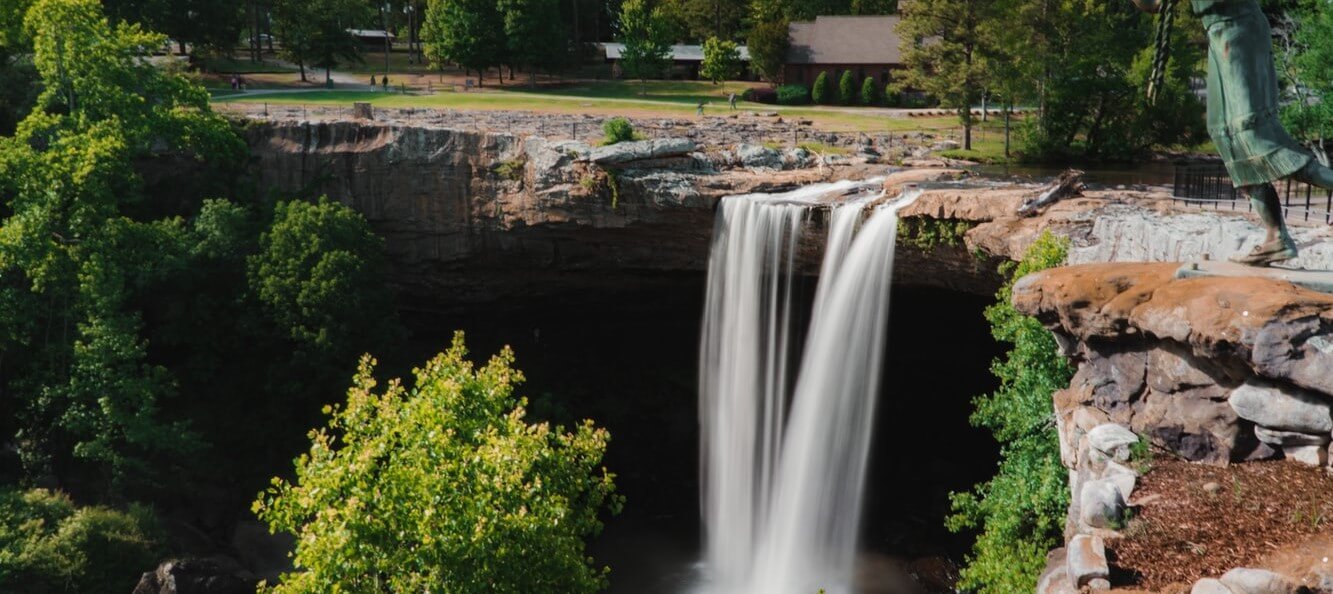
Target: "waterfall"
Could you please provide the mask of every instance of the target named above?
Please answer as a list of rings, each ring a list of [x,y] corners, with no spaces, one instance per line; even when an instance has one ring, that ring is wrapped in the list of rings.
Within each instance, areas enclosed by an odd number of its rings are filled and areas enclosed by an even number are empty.
[[[854,185],[817,185],[788,194],[735,196],[723,200],[715,229],[709,271],[700,361],[701,475],[709,591],[719,593],[812,593],[822,588],[831,593],[850,591],[876,395],[885,340],[898,209],[916,199],[914,194],[875,210],[858,232],[857,226],[873,196],[852,199],[833,209],[809,330],[790,397],[786,388],[792,382],[793,276],[800,233],[819,197]]]

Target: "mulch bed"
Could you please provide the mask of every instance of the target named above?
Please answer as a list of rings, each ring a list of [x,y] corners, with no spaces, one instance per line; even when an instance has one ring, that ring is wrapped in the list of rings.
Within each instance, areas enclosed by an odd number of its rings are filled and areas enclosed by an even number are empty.
[[[1333,477],[1327,471],[1291,462],[1258,462],[1221,468],[1175,460],[1158,459],[1141,479],[1130,503],[1143,502],[1119,539],[1107,540],[1108,555],[1119,576],[1116,586],[1133,586],[1155,591],[1188,590],[1190,584],[1202,577],[1215,577],[1235,567],[1251,566],[1279,548],[1317,536],[1333,533]],[[1211,494],[1203,487],[1209,483],[1217,483]]]

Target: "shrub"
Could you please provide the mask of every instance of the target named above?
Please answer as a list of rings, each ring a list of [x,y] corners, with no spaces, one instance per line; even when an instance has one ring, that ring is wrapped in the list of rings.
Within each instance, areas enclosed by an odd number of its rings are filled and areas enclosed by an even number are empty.
[[[989,429],[1001,444],[1001,461],[997,475],[971,492],[951,494],[953,513],[946,525],[952,530],[981,529],[958,587],[984,594],[1003,594],[1034,590],[1048,550],[1060,544],[1068,502],[1067,472],[1060,462],[1058,437],[1053,422],[1052,393],[1068,385],[1073,370],[1059,353],[1053,336],[1036,319],[1019,313],[1011,304],[1013,282],[1030,273],[1064,263],[1068,243],[1045,232],[1027,252],[1020,264],[1008,263],[1000,269],[1009,279],[985,313],[996,339],[1014,345],[1008,353],[991,366],[1001,383],[995,393],[975,398],[972,424]]]
[[[811,97],[813,102],[817,104],[826,104],[830,101],[831,97],[829,86],[829,77],[827,72],[821,72],[816,78],[811,90]]]
[[[150,511],[141,507],[133,507],[124,512],[102,507],[77,508],[66,495],[38,489],[24,492],[13,490],[0,491],[0,591],[33,594],[61,594],[69,592],[84,594],[123,594],[133,589],[140,575],[153,569],[162,555],[160,530]]]
[[[856,86],[854,77],[851,71],[844,71],[839,81],[838,94],[839,103],[846,105],[850,105],[854,103],[856,99]]]
[[[776,98],[778,103],[784,105],[807,105],[810,101],[810,90],[803,85],[794,84],[780,86],[776,91]]]
[[[903,105],[901,94],[896,91],[894,87],[894,83],[890,82],[883,87],[883,92],[881,96],[881,99],[884,105],[890,107],[899,107]]]
[[[878,94],[878,87],[873,77],[866,77],[863,82],[860,95],[861,105],[872,106],[877,104]]]
[[[762,88],[751,88],[746,90],[742,97],[743,100],[766,104],[774,104],[779,102],[779,98],[778,93],[775,89],[764,87]]]
[[[634,129],[632,125],[626,118],[620,117],[616,117],[605,121],[602,126],[604,134],[604,144],[608,145],[634,140]]]
[[[618,512],[622,502],[614,493],[613,476],[601,466],[609,434],[586,420],[571,429],[526,421],[526,400],[513,395],[523,373],[513,368],[514,355],[506,348],[479,369],[469,362],[461,333],[456,333],[449,349],[416,370],[413,388],[395,379],[377,393],[373,359],[364,357],[344,406],[325,408],[331,415],[328,426],[311,432],[311,450],[296,459],[293,481],[277,478],[253,505],[257,514],[272,530],[296,533],[295,572],[284,575],[274,594],[345,592],[593,592],[606,586],[608,569],[596,567],[584,551],[584,538],[601,531],[600,512]]]

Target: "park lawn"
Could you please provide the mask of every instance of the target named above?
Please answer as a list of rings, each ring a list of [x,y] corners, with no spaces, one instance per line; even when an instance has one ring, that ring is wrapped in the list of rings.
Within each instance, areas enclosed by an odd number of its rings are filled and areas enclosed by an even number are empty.
[[[233,102],[282,104],[349,105],[355,102],[366,102],[385,108],[440,108],[490,110],[506,110],[582,114],[620,115],[632,117],[695,117],[695,101],[672,99],[670,95],[633,98],[610,97],[592,98],[588,96],[519,91],[487,91],[457,92],[445,91],[427,95],[338,90],[320,90],[273,93],[253,93],[216,97],[213,101],[223,104]],[[859,111],[849,108],[789,107],[742,102],[741,108],[746,111],[777,112],[788,118],[808,119],[823,130],[874,132],[930,130],[958,130],[957,117],[951,116],[910,118],[889,116],[880,111]],[[717,98],[710,101],[705,113],[711,116],[730,115],[725,98]]]
[[[945,157],[993,164],[1004,163],[1008,161],[1004,153],[1004,126],[1002,118],[993,118],[986,122],[975,122],[973,130],[972,150],[959,149],[940,151],[940,155]],[[1018,149],[1017,126],[1019,121],[1017,118],[1011,121],[1011,151]],[[957,139],[961,142],[961,128]]]
[[[734,92],[738,97],[750,88],[766,86],[762,83],[753,83],[741,81],[728,81],[715,85],[707,81],[648,81],[644,83],[637,81],[616,80],[612,81],[585,81],[563,85],[550,86],[533,89],[512,84],[507,88],[498,89],[510,92],[525,92],[546,95],[599,99],[620,99],[661,101],[686,104],[693,106],[701,102],[725,101],[730,93]]]
[[[207,72],[222,74],[272,74],[296,72],[296,69],[269,61],[253,62],[247,59],[240,59],[224,57],[209,57],[204,60],[204,67]]]
[[[381,47],[366,51],[361,54],[362,61],[342,64],[337,67],[337,71],[358,74],[365,74],[367,78],[371,74],[380,74],[385,72],[384,54]],[[426,74],[435,72],[426,63],[413,64],[408,61],[409,56],[404,47],[402,50],[395,49],[389,56],[389,72],[391,76],[395,73],[414,74]]]

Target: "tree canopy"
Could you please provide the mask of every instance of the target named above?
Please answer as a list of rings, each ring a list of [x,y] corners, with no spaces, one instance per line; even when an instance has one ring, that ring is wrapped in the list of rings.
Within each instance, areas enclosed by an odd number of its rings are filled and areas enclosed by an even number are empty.
[[[620,63],[625,76],[642,80],[664,76],[670,65],[670,55],[672,36],[672,26],[662,7],[652,8],[646,0],[626,0],[622,6],[618,29],[617,38],[624,46]]]
[[[610,435],[587,420],[570,429],[526,422],[525,400],[513,394],[524,375],[513,367],[514,355],[506,348],[479,369],[469,362],[460,332],[447,350],[416,370],[411,388],[394,379],[378,392],[373,359],[365,358],[343,405],[330,408],[328,427],[312,430],[310,451],[297,459],[293,480],[276,479],[253,505],[272,530],[296,533],[295,573],[285,575],[275,594],[374,591],[407,592],[438,588],[451,592],[593,592],[605,587],[608,569],[596,567],[584,551],[583,539],[601,531],[600,512],[620,510],[621,500],[614,493],[613,476],[600,465]]]
[[[706,40],[703,46],[703,59],[700,69],[700,75],[716,84],[723,81],[736,79],[740,74],[742,69],[742,64],[739,51],[736,43],[712,37]]]

